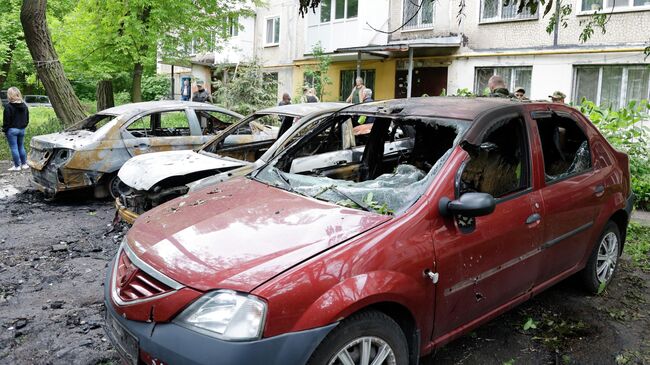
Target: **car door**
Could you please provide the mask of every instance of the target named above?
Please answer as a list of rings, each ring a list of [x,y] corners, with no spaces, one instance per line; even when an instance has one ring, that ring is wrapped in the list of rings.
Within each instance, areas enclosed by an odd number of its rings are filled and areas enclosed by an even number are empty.
[[[234,114],[230,114],[217,110],[209,109],[195,109],[190,113],[195,115],[196,121],[198,125],[198,128],[196,132],[200,137],[202,144],[207,142],[238,121],[242,118]]]
[[[594,233],[594,221],[597,215],[599,203],[605,192],[604,179],[606,172],[593,169],[591,147],[585,124],[571,111],[553,113],[546,111],[531,113],[536,136],[543,153],[543,163],[544,177],[541,192],[545,207],[545,213],[542,219],[545,228],[543,241],[545,264],[540,275],[540,284],[555,282],[558,276],[570,273],[585,256],[593,243],[591,239]]]
[[[187,150],[196,148],[202,145],[199,125],[193,112],[190,116],[188,109],[180,109],[176,110],[168,110],[144,113],[134,118],[127,123],[122,127],[121,133],[125,146],[131,156],[153,152],[176,150]]]
[[[461,217],[447,218],[444,226],[434,227],[434,246],[436,254],[436,270],[439,276],[439,282],[436,288],[434,339],[461,330],[463,326],[499,310],[508,304],[529,294],[537,279],[541,264],[541,242],[543,230],[539,220],[544,211],[541,195],[534,185],[534,177],[539,174],[531,151],[528,124],[520,113],[493,119],[491,126],[482,127],[492,131],[473,145],[463,144],[463,148],[468,152],[468,157],[455,168],[456,176],[448,178],[454,182],[456,198],[467,192],[481,192],[491,194],[496,200],[496,208],[492,214],[474,218]]]

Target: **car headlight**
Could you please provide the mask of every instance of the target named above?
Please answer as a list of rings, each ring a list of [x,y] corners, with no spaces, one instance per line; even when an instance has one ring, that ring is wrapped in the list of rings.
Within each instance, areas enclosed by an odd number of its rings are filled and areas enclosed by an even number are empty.
[[[204,295],[183,311],[174,321],[176,323],[187,328],[216,338],[234,341],[242,341],[259,339],[262,334],[266,312],[266,303],[254,296],[235,292],[230,290],[218,290]]]

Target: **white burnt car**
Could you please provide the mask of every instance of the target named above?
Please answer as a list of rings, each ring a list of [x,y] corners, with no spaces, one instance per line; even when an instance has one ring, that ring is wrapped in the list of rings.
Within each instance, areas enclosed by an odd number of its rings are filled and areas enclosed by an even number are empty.
[[[120,217],[131,225],[139,215],[150,209],[167,201],[187,193],[191,188],[195,190],[237,176],[245,175],[264,163],[314,124],[350,104],[340,103],[306,103],[274,107],[261,110],[255,113],[230,127],[196,151],[176,151],[155,153],[135,157],[126,162],[119,172],[121,195],[116,200],[116,206]],[[354,133],[349,129],[350,136]],[[308,163],[305,168],[311,168]]]

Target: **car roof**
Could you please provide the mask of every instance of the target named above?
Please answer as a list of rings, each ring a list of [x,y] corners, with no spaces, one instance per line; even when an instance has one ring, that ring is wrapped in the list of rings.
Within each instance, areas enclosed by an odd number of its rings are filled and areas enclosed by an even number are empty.
[[[468,120],[474,120],[480,115],[488,111],[501,108],[505,108],[524,105],[524,102],[505,98],[475,97],[417,97],[409,99],[399,99],[359,104],[349,108],[345,112],[355,113],[386,114],[400,116],[421,116]]]
[[[308,103],[292,104],[272,107],[260,110],[253,114],[280,114],[294,116],[304,116],[311,113],[326,110],[340,110],[353,104],[339,102],[320,102],[316,103]]]
[[[98,114],[123,115],[134,115],[142,112],[149,111],[188,108],[186,107],[209,109],[227,112],[232,114],[237,115],[241,118],[244,117],[237,113],[211,104],[194,102],[171,100],[165,100],[161,101],[155,101],[132,103],[117,106],[103,110]]]

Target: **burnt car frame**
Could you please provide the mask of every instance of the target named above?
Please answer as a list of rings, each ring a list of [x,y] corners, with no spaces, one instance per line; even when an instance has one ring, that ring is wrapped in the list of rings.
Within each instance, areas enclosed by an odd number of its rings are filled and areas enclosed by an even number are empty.
[[[32,173],[32,181],[36,188],[51,198],[60,192],[84,188],[94,187],[96,197],[112,196],[117,197],[119,193],[119,180],[116,172],[131,157],[146,153],[162,151],[192,149],[201,145],[232,123],[242,118],[239,114],[219,107],[203,103],[168,101],[158,101],[122,105],[104,110],[87,118],[62,132],[46,135],[36,136],[31,139],[28,160]]]
[[[628,157],[612,147],[583,115],[569,106],[546,103],[527,103],[491,98],[415,98],[357,105],[332,115],[251,174],[177,198],[145,213],[128,232],[107,274],[104,292],[108,317],[117,329],[108,333],[122,356],[133,361],[208,364],[217,358],[224,363],[251,364],[360,364],[364,363],[417,364],[419,358],[574,274],[579,274],[585,288],[594,294],[612,281],[622,251],[633,202]],[[342,143],[334,138],[337,129],[360,115],[375,119],[361,156],[346,164],[296,174],[295,167],[312,152],[342,152]],[[414,142],[408,149],[385,154],[384,142],[396,140],[399,128]],[[114,333],[129,334],[120,339]]]
[[[122,192],[116,200],[116,207],[120,218],[131,225],[142,212],[195,189],[246,174],[265,163],[306,128],[326,116],[351,104],[332,102],[295,104],[267,108],[256,112],[230,127],[195,151],[181,151],[154,153],[135,157],[126,162],[118,172],[121,183]],[[267,134],[259,132],[257,139],[249,133],[251,123],[256,124],[256,129],[262,130],[273,125],[284,123],[285,132],[276,140],[277,133]]]

